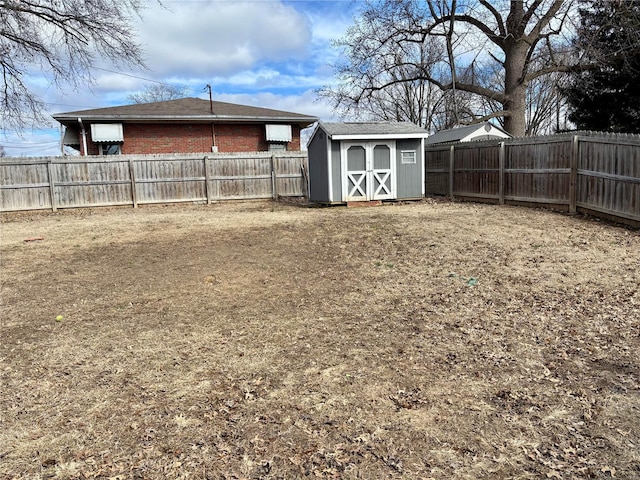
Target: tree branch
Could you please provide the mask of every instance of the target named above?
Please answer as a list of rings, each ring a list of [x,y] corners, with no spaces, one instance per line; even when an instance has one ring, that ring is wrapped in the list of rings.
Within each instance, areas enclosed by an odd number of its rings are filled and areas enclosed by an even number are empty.
[[[566,0],[555,0],[546,12],[532,29],[523,39],[529,43],[532,43],[534,39],[540,36],[542,32],[556,16],[558,12],[567,2]],[[533,14],[535,9],[541,2],[536,1],[524,17],[528,20]],[[561,23],[561,26],[564,22],[564,17]]]
[[[496,20],[500,33],[500,37],[506,37],[507,34],[503,19],[501,15],[495,7],[490,3],[486,0],[480,0],[479,3],[489,10]]]

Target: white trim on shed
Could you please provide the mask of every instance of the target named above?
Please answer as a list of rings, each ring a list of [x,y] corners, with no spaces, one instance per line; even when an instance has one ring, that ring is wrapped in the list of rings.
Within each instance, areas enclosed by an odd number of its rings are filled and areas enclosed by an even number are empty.
[[[421,138],[427,138],[429,133],[425,133],[415,134],[416,133],[406,134],[339,134],[335,134],[331,136],[331,140],[393,140],[398,139]]]

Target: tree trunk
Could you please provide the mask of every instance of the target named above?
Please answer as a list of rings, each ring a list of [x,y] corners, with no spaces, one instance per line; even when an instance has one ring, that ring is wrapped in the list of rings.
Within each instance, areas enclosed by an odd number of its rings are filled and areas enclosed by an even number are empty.
[[[504,110],[508,112],[505,117],[505,130],[516,137],[524,136],[526,131],[526,92],[527,86],[525,82],[528,45],[521,40],[506,46],[505,51],[505,92],[506,99],[503,105]]]
[[[526,86],[521,84],[507,91],[508,100],[503,104],[504,110],[508,112],[505,116],[505,130],[515,137],[525,136],[526,130]]]
[[[510,11],[506,21],[506,29],[509,34],[504,42],[503,49],[505,56],[504,62],[505,76],[504,92],[506,99],[503,104],[504,110],[508,112],[505,116],[505,130],[516,137],[524,136],[526,131],[526,85],[525,81],[527,58],[529,45],[523,39],[525,28],[526,28],[524,2],[520,0],[513,0],[511,4]]]

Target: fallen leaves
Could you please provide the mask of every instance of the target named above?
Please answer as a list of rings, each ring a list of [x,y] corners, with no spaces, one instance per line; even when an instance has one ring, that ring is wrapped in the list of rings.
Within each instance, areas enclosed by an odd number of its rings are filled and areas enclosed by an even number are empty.
[[[34,221],[3,223],[0,367],[1,448],[0,476],[91,478],[217,478],[221,479],[294,478],[633,478],[640,468],[636,454],[640,438],[638,361],[639,335],[640,236],[631,231],[541,211],[512,208],[429,202],[364,210],[279,208],[266,216],[263,204],[188,208],[178,207],[106,210],[82,219],[59,212],[54,223],[38,216],[38,231],[47,237],[47,253],[23,246]],[[47,319],[60,310],[74,320],[61,329]]]

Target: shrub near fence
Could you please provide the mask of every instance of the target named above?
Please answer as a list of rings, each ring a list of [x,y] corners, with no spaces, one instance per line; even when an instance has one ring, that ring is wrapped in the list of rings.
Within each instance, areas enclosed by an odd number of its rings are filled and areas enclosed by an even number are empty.
[[[494,141],[462,143],[428,147],[425,152],[426,170],[426,193],[504,204],[542,205],[571,212],[583,212],[640,227],[640,136],[601,134],[583,132],[578,134],[511,139],[498,143]]]
[[[183,202],[211,202],[225,200],[272,198],[279,196],[306,196],[305,178],[307,155],[302,152],[278,152],[277,156],[269,152],[258,153],[195,155],[131,155],[96,157],[5,158],[0,160],[0,211],[8,211],[106,206]]]

